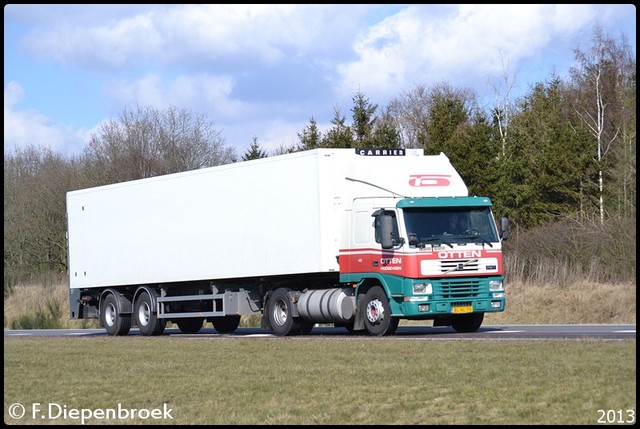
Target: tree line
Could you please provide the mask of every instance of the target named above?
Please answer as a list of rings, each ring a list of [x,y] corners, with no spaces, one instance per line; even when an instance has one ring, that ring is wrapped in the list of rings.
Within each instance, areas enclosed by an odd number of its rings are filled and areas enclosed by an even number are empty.
[[[514,78],[505,72],[501,89],[495,88],[496,104],[489,109],[482,108],[477,95],[469,88],[456,88],[444,81],[431,85],[419,84],[393,98],[387,106],[377,106],[362,90],[353,94],[349,120],[336,106],[330,128],[322,133],[313,115],[298,135],[298,144],[282,146],[269,153],[261,148],[256,135],[239,159],[234,149],[226,144],[222,133],[204,116],[176,107],[161,110],[149,107],[125,108],[118,119],[110,120],[91,136],[82,154],[68,158],[41,146],[34,145],[4,152],[4,267],[5,289],[33,277],[64,274],[67,268],[65,199],[67,191],[317,148],[423,148],[426,155],[445,152],[467,184],[471,195],[491,196],[497,216],[507,216],[516,230],[530,230],[562,221],[580,225],[606,226],[609,222],[633,219],[633,236],[635,241],[636,169],[636,76],[635,57],[625,36],[613,38],[595,26],[590,49],[575,49],[575,63],[568,78],[562,79],[552,73],[547,81],[533,83],[525,95],[516,100],[510,99]]]

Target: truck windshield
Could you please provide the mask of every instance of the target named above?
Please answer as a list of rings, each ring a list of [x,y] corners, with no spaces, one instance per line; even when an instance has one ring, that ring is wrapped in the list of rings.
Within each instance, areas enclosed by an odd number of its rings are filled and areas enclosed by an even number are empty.
[[[422,247],[426,244],[448,243],[464,243],[475,242],[489,245],[498,241],[498,235],[490,207],[447,207],[445,208],[408,208],[404,210],[404,220],[410,245]]]

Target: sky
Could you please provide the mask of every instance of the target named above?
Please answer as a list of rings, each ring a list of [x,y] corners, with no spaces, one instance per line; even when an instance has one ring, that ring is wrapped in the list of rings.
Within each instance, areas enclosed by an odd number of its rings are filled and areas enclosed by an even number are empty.
[[[299,144],[298,136],[314,117],[322,133],[330,128],[336,109],[351,123],[352,97],[359,92],[380,108],[420,85],[428,88],[444,83],[456,88],[472,90],[488,107],[507,89],[505,77],[509,77],[511,98],[524,95],[536,83],[547,82],[553,74],[564,78],[575,65],[574,49],[589,50],[596,24],[613,38],[626,37],[636,55],[636,7],[632,4],[531,4],[497,5],[446,4],[248,5],[220,4],[153,5],[101,4],[72,5],[10,4],[4,6],[4,150],[31,145],[48,147],[66,157],[81,154],[92,135],[99,135],[101,124],[118,119],[125,109],[148,107],[163,110],[172,106],[206,117],[240,158],[255,139],[263,150],[270,151]]]

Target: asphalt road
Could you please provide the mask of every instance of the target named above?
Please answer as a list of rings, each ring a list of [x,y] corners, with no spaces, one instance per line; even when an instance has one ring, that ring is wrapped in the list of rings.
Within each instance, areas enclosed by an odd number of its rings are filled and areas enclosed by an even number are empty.
[[[394,336],[382,337],[386,339],[440,339],[444,340],[463,339],[563,339],[636,340],[636,324],[598,325],[587,325],[491,325],[483,326],[477,331],[473,333],[458,333],[449,327],[413,326],[400,326]],[[213,327],[204,327],[198,334],[184,334],[177,328],[167,328],[162,336],[177,338],[273,338],[280,338],[258,328],[238,328],[233,334],[219,334]],[[78,336],[108,336],[103,329],[49,329],[47,330],[4,330],[5,337],[27,336],[31,337],[44,336],[50,337],[59,336],[69,337]],[[307,336],[286,337],[290,338],[369,338],[374,339],[379,337],[370,337],[365,334],[359,334],[349,333],[346,329],[327,326],[316,326]],[[141,335],[136,328],[132,328],[129,335],[137,336]]]

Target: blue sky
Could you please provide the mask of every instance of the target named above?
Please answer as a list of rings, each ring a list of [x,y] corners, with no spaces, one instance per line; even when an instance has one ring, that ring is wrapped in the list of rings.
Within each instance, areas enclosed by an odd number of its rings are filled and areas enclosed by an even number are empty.
[[[173,106],[206,116],[240,157],[249,147],[255,135],[261,147],[268,151],[298,143],[298,135],[313,116],[322,131],[328,129],[336,107],[351,122],[352,95],[360,90],[379,108],[419,85],[428,87],[445,82],[456,88],[469,88],[489,105],[496,99],[496,89],[504,88],[505,72],[512,80],[511,96],[525,95],[532,84],[547,81],[553,73],[565,78],[575,64],[574,48],[589,49],[596,23],[611,37],[626,36],[636,54],[636,8],[633,4],[459,5],[454,4],[416,5],[355,4],[347,5],[234,5],[230,4],[186,5],[29,5],[9,4],[4,9],[4,150],[30,144],[49,147],[66,156],[81,153],[90,138],[106,120],[117,119],[125,108],[148,106],[162,109]]]

